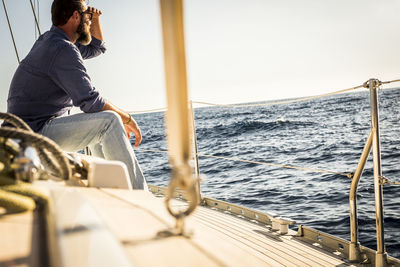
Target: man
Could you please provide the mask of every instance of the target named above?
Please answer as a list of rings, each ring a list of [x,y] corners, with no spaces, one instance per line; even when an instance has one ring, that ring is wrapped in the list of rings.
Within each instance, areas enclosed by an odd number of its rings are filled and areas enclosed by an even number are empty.
[[[49,31],[40,36],[25,59],[19,65],[11,83],[8,99],[8,111],[20,117],[35,131],[52,139],[67,151],[76,151],[89,145],[93,154],[106,159],[123,161],[127,166],[133,188],[147,190],[147,185],[128,138],[133,131],[135,137],[135,148],[141,143],[141,132],[135,120],[127,113],[118,108],[100,96],[93,86],[84,66],[83,59],[93,58],[105,52],[103,37],[100,21],[101,10],[91,7],[87,7],[83,0],[54,0],[51,9],[53,25]],[[74,106],[78,106],[84,113],[70,115],[66,114]]]

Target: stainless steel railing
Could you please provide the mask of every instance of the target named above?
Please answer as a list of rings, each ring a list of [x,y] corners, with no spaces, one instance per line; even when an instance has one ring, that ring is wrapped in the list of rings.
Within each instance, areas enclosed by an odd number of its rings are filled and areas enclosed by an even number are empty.
[[[373,137],[372,143],[373,157],[374,183],[375,206],[376,216],[376,223],[377,245],[377,252],[375,266],[387,266],[387,256],[385,248],[384,239],[383,204],[383,192],[382,173],[381,160],[380,137],[379,124],[378,101],[377,89],[381,83],[377,80],[370,80],[369,82],[371,113],[371,121]]]
[[[370,133],[363,151],[357,168],[354,174],[351,185],[349,198],[350,206],[350,225],[351,241],[349,249],[349,260],[354,261],[360,261],[361,259],[360,244],[358,240],[358,228],[357,205],[357,190],[360,179],[372,147],[372,142],[373,134],[371,131]]]
[[[369,88],[370,94],[371,118],[371,130],[352,181],[349,198],[350,206],[350,223],[351,241],[349,249],[349,260],[354,261],[361,261],[361,255],[358,237],[357,199],[356,199],[358,184],[365,166],[365,164],[372,148],[373,152],[373,163],[374,185],[375,202],[376,222],[377,253],[375,260],[375,266],[387,266],[387,255],[385,247],[384,236],[383,207],[383,184],[382,179],[381,156],[379,126],[378,97],[377,90],[382,83],[376,79],[371,79],[365,83],[364,86]]]

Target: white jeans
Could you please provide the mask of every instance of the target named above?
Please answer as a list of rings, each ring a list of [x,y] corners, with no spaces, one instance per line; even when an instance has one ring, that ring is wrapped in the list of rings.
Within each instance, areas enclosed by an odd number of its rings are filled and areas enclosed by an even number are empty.
[[[134,189],[143,189],[148,191],[147,184],[132,147],[125,131],[121,118],[116,112],[110,111],[103,111],[95,113],[81,113],[52,119],[48,121],[39,133],[53,140],[64,150],[74,152],[89,146],[94,156],[100,157],[105,159],[122,161],[126,164],[130,177],[132,185]]]

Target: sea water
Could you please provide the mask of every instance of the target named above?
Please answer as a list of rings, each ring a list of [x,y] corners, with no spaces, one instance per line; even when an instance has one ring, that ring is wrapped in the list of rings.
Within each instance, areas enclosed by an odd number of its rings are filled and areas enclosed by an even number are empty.
[[[337,95],[313,100],[281,105],[271,105],[251,107],[208,107],[195,109],[195,121],[199,153],[217,156],[269,163],[327,170],[339,173],[347,173],[355,171],[370,131],[371,121],[369,91]],[[199,156],[199,167],[202,177],[201,190],[203,195],[295,220],[297,225],[302,224],[350,240],[349,203],[349,195],[351,179],[339,174],[323,173],[269,166],[245,162],[238,162]],[[136,153],[148,183],[161,186],[168,186],[170,168],[167,154],[160,152],[147,152],[139,150],[166,150],[164,112],[133,115],[142,129],[143,141]],[[400,183],[400,89],[392,89],[379,91],[379,108],[380,130],[383,176]],[[361,245],[376,249],[376,237],[373,174],[371,153],[360,181],[357,194],[359,235]],[[383,189],[385,241],[387,251],[390,255],[400,258],[400,185],[384,184]]]

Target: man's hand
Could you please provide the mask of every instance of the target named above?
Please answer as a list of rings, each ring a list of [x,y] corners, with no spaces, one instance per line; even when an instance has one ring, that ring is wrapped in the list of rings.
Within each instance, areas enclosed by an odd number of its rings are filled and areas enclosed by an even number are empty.
[[[102,15],[102,13],[99,9],[92,7],[88,6],[87,8],[87,12],[92,14],[93,15],[92,20],[99,19],[100,15]]]
[[[130,133],[133,132],[135,136],[135,145],[133,146],[137,147],[139,146],[142,140],[142,135],[139,127],[136,121],[132,118],[128,124],[124,124],[124,126],[128,136],[129,139],[130,137]]]
[[[139,146],[142,140],[142,135],[139,127],[136,121],[132,118],[130,114],[124,111],[123,111],[111,103],[107,101],[104,106],[102,110],[111,110],[117,113],[118,113],[121,118],[124,125],[125,130],[127,134],[128,138],[130,138],[130,133],[133,132],[135,136],[135,147]]]
[[[92,16],[90,31],[91,35],[96,38],[102,41],[104,41],[102,30],[100,22],[100,17],[102,14],[102,13],[99,9],[92,7],[88,6],[87,11],[87,12],[91,13],[93,17]]]

